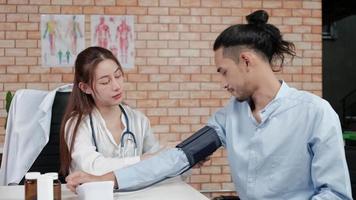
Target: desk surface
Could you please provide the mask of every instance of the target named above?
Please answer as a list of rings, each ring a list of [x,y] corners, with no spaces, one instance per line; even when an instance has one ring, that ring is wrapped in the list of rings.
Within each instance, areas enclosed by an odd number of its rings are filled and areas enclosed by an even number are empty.
[[[139,199],[146,200],[153,200],[162,199],[162,197],[167,197],[171,200],[209,200],[209,199],[190,186],[184,182],[180,181],[176,181],[172,182],[165,182],[156,185],[149,188],[144,189],[140,191],[125,193],[114,193],[114,199],[127,200],[135,200]],[[24,199],[24,186],[0,186],[0,200],[20,200]],[[62,185],[62,200],[76,200],[79,198],[75,194],[68,190],[65,185]]]

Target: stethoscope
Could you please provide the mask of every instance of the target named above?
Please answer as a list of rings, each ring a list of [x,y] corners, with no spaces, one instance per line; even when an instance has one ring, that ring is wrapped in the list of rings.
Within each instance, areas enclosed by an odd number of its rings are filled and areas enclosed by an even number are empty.
[[[119,104],[119,106],[125,118],[126,125],[127,127],[123,134],[122,135],[120,141],[120,156],[122,157],[126,157],[125,154],[125,146],[127,146],[129,140],[132,140],[134,145],[134,155],[132,156],[137,156],[137,144],[135,136],[130,130],[129,124],[129,120],[126,112],[122,106],[122,105]],[[95,144],[96,151],[98,151],[97,147],[97,143],[95,137],[95,131],[93,127],[92,115],[90,114],[89,114],[91,130],[92,131],[92,135],[94,146]],[[125,142],[124,143],[125,138],[127,138]]]

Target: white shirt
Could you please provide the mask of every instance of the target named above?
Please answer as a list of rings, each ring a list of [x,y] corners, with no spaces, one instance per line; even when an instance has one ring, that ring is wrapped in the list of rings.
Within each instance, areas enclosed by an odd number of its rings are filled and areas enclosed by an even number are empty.
[[[89,115],[84,117],[79,126],[72,152],[72,162],[70,168],[70,172],[81,170],[94,175],[101,175],[137,162],[140,161],[140,155],[147,153],[151,153],[156,151],[160,148],[159,143],[155,138],[148,119],[144,114],[125,105],[123,105],[124,109],[128,115],[130,131],[135,135],[137,146],[137,155],[133,157],[127,157],[123,158],[122,152],[120,152],[120,144],[117,144],[107,126],[98,109],[94,108],[92,112],[92,119],[95,138],[97,147],[94,144]],[[67,135],[71,137],[75,124],[72,122],[70,127],[68,127],[70,119],[66,125]],[[134,144],[132,144],[124,150],[132,153]],[[122,113],[121,120],[125,127],[125,131],[127,127],[126,121]],[[69,144],[68,139],[67,142]]]

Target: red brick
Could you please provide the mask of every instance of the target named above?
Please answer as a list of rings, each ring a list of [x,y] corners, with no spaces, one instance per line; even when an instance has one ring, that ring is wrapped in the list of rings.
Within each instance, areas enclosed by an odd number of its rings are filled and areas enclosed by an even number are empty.
[[[190,178],[191,182],[194,183],[201,183],[210,182],[210,176],[208,175],[192,175]]]
[[[86,14],[104,14],[104,7],[101,7],[97,6],[93,7],[89,6],[91,7],[84,7],[83,13]]]
[[[167,74],[152,74],[151,76],[150,74],[149,80],[152,81],[161,82],[170,80],[169,79],[169,75]]]
[[[141,7],[127,7],[126,9],[128,10],[126,11],[128,15],[147,15],[147,8]]]
[[[151,7],[155,6],[159,6],[159,0],[138,0],[138,5],[141,6],[153,6]]]
[[[141,82],[147,82],[148,80],[148,75],[133,74],[129,74],[128,77],[128,81]]]
[[[292,15],[298,17],[309,17],[313,16],[311,14],[311,10],[309,9],[292,9]]]
[[[19,77],[19,82],[40,82],[40,75],[38,74],[20,74]]]
[[[157,83],[149,83],[145,82],[147,83],[138,83],[137,86],[137,90],[147,91],[152,90],[157,90],[158,86],[157,88]]]
[[[0,13],[16,13],[16,5],[0,5]]]
[[[28,66],[19,66],[15,65],[17,66],[7,66],[6,72],[11,74],[15,74],[28,73],[29,69],[28,71]]]
[[[167,99],[169,96],[169,92],[167,91],[150,91],[148,94],[148,98],[151,99]]]
[[[72,5],[72,0],[52,0],[51,3],[53,5]]]
[[[26,14],[7,14],[7,18],[6,16],[7,22],[27,22],[28,20],[28,15]]]
[[[26,49],[14,48],[9,48],[5,49],[5,56],[26,56],[27,54],[27,53]]]
[[[190,13],[190,9],[188,8],[169,8],[169,15],[189,15]]]
[[[17,13],[37,13],[38,11],[38,6],[24,5],[18,5],[17,8]]]
[[[160,66],[160,73],[179,73],[179,71],[180,71],[178,66]]]
[[[26,88],[26,84],[24,83],[4,83],[4,91],[15,91],[17,90]],[[0,61],[1,63],[1,59]]]
[[[200,33],[180,33],[180,39],[183,40],[200,40]]]
[[[36,48],[37,46],[37,41],[35,40],[16,40],[16,47],[19,48]]]
[[[286,8],[302,8],[302,4],[303,2],[299,0],[285,1],[287,0],[281,2],[283,2],[283,7]]]
[[[112,6],[116,5],[116,0],[95,0],[95,5],[100,6]]]
[[[275,16],[288,17],[292,16],[292,10],[290,9],[273,9],[272,11],[272,15]]]
[[[188,99],[189,97],[189,92],[185,91],[173,91],[169,92],[169,98],[172,99]]]
[[[193,32],[209,32],[210,30],[210,26],[206,24],[196,24],[198,25],[193,24],[191,25],[190,26],[190,31]]]
[[[149,24],[148,27],[148,31],[159,31],[157,32],[163,31],[161,32],[165,31],[168,31],[168,24]],[[142,23],[141,21],[140,23]],[[139,19],[140,21],[140,18]]]
[[[152,57],[148,57],[147,60],[147,64],[150,65],[167,65],[167,58],[154,57],[150,58]]]
[[[205,49],[207,49],[211,48],[210,42],[208,41],[190,41],[189,46],[189,48]]]
[[[218,16],[202,16],[201,19],[202,19],[202,23],[205,24],[218,24],[222,23],[222,18]]]
[[[199,57],[200,55],[200,51],[197,49],[180,49],[180,56],[185,57]]]
[[[75,6],[62,6],[61,9],[61,14],[81,14],[83,9],[82,7],[77,6],[73,7]]]
[[[16,30],[16,24],[14,23],[0,23],[0,30],[11,31],[12,30]]]
[[[303,24],[306,25],[321,25],[322,23],[322,19],[320,18],[303,18]]]
[[[80,6],[89,5],[94,5],[94,0],[73,0],[73,5],[82,5]],[[123,0],[119,0],[121,1]]]
[[[109,7],[104,7],[104,13],[108,15],[121,15],[126,14],[126,8],[124,7],[118,7],[120,6],[116,7],[111,6]]]
[[[178,32],[188,32],[189,30],[189,25],[183,24],[169,24],[169,31]]]
[[[302,89],[307,90],[321,90],[322,88],[322,86],[321,82],[309,83],[311,82],[304,82],[306,83],[302,83]]]
[[[18,81],[17,75],[11,74],[0,74],[0,80],[2,80],[2,82],[13,83]]]
[[[168,15],[168,8],[162,7],[152,7],[148,8],[148,15]]]
[[[303,3],[303,8],[310,9],[321,9],[321,1],[305,1],[301,2]]]
[[[169,58],[168,63],[170,65],[181,65],[179,66],[189,65],[189,58],[182,58],[176,57],[178,58]]]
[[[213,14],[211,15],[217,16],[215,15],[219,16],[222,16],[231,15],[231,9],[227,8],[212,8],[211,13]]]
[[[34,31],[39,30],[39,26],[38,23],[17,23],[17,30],[30,31]]]
[[[141,108],[151,108],[154,107],[154,108],[157,107],[157,100],[137,100],[137,106]],[[147,112],[146,112],[149,116],[153,116],[152,113],[150,113],[151,110],[153,111],[153,109],[147,109]],[[157,111],[154,111],[155,112],[157,113],[158,112],[158,108]]]
[[[27,37],[27,33],[22,31],[6,31],[6,39],[26,39]]]
[[[180,3],[179,0],[160,0],[159,2],[159,6],[164,7],[179,7]]]
[[[179,117],[175,116],[163,116],[165,117],[160,117],[159,119],[159,123],[162,124],[177,124],[179,121]]]
[[[156,32],[141,32],[137,33],[137,38],[140,40],[157,40],[158,38],[158,33]]]
[[[200,7],[201,3],[200,5],[200,1],[185,0],[181,0],[180,2],[180,6],[183,7]]]
[[[127,99],[147,99],[147,97],[148,95],[146,91],[127,91]]]
[[[15,43],[14,40],[0,40],[0,48],[11,48],[15,47]]]
[[[168,42],[166,41],[160,41],[156,40],[158,41],[147,41],[147,47],[150,48],[167,48],[168,46]]]
[[[160,49],[159,52],[159,56],[164,57],[175,57],[179,55],[179,51],[176,49]]]
[[[180,19],[179,16],[159,16],[159,22],[162,23],[166,23],[170,24],[175,23],[180,23]]]
[[[163,99],[161,100],[159,100],[159,107],[178,107],[178,100],[166,99],[167,100]]]
[[[178,40],[179,38],[179,33],[177,32],[160,32],[159,35],[159,40]]]

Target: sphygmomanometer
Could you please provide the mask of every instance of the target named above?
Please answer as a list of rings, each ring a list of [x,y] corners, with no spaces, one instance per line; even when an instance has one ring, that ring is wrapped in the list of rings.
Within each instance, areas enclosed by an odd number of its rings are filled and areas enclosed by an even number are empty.
[[[137,171],[151,171],[152,173],[156,172],[158,177],[162,177],[158,180],[154,181],[147,180],[147,182],[136,185],[132,183],[131,187],[124,188],[120,187],[120,182],[119,185],[119,189],[115,190],[117,192],[125,192],[134,191],[146,188],[164,180],[182,174],[191,168],[196,164],[212,154],[214,152],[222,145],[219,137],[217,133],[213,127],[205,126],[189,137],[177,145],[176,148],[171,150],[182,151],[185,155],[189,163],[184,166],[179,167],[170,165],[164,161],[170,160],[174,160],[173,155],[169,154],[171,152],[163,152],[155,156],[151,158],[153,159],[142,161],[145,162],[150,162],[150,165],[141,165],[138,162],[137,165],[132,167],[136,167]],[[158,164],[163,161],[162,166],[159,171],[153,167]],[[142,179],[142,175],[137,172],[133,178]],[[174,172],[172,174],[172,168]]]

